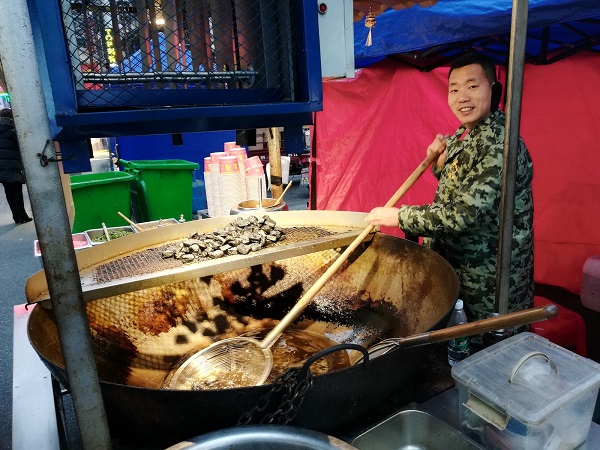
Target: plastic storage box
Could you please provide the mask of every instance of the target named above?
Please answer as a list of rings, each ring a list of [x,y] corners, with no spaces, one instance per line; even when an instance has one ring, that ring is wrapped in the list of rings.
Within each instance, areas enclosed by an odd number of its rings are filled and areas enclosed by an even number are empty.
[[[192,179],[193,171],[199,168],[199,164],[182,160],[140,160],[132,161],[120,160],[119,164],[121,164],[126,172],[134,176],[131,186],[131,203],[134,216],[138,222],[143,222],[169,218],[178,218],[183,214],[185,220],[192,220]]]
[[[600,255],[595,255],[588,258],[584,264],[583,268],[582,285],[580,296],[582,304],[586,307],[595,311],[600,312]]]
[[[600,383],[600,364],[582,357],[532,333],[521,333],[487,348],[456,364],[451,370],[459,391],[459,416],[462,432],[491,449],[567,450],[579,446],[587,439]]]
[[[69,178],[75,211],[75,215],[72,232],[76,233],[100,227],[103,222],[109,227],[122,225],[126,222],[119,216],[118,211],[129,216],[130,208],[130,183],[135,179],[133,175],[123,172],[105,172],[74,175]]]

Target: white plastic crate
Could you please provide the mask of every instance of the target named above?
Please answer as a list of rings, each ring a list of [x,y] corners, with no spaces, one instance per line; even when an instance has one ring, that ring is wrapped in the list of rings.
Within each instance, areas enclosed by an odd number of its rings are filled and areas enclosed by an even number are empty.
[[[490,448],[562,450],[572,449],[582,444],[587,439],[600,383],[600,364],[576,354],[532,333],[521,333],[481,351],[458,363],[451,369],[459,391],[459,417],[463,432]]]

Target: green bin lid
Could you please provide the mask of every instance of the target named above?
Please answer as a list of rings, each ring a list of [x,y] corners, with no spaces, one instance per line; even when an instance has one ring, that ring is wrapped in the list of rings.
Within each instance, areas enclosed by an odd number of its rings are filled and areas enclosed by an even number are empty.
[[[129,161],[121,160],[124,166],[129,168],[141,170],[146,169],[164,169],[168,170],[177,169],[196,170],[200,167],[198,163],[182,160],[137,160]]]
[[[71,175],[70,180],[71,189],[78,189],[98,185],[133,181],[132,180],[136,178],[131,174],[124,172],[103,172],[99,173],[93,173],[77,175]]]

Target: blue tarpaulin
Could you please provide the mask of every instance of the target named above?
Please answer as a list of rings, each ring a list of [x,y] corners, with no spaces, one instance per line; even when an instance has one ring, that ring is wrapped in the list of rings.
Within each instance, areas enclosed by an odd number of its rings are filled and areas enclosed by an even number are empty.
[[[436,46],[472,41],[481,38],[509,33],[511,29],[512,1],[507,0],[439,0],[435,5],[425,8],[417,6],[399,10],[390,9],[376,17],[376,24],[372,32],[372,46],[365,46],[368,30],[364,25],[364,19],[355,23],[354,27],[356,64],[359,68],[364,62],[391,55],[430,49]],[[548,45],[547,52],[582,45],[600,50],[599,36],[600,32],[600,0],[529,0],[527,54],[535,56],[546,49],[542,47],[544,42]],[[546,40],[542,39],[544,31],[548,34]],[[576,21],[576,28],[568,26]]]

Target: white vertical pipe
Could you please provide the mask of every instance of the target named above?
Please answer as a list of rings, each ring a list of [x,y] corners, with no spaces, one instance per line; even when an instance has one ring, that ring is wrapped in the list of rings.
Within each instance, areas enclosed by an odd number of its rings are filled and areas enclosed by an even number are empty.
[[[36,229],[42,251],[42,256],[52,304],[55,313],[59,336],[84,449],[111,448],[110,436],[92,349],[92,344],[79,277],[59,171],[56,163],[51,162],[44,168],[36,155],[44,150],[47,157],[55,157],[50,128],[35,49],[31,23],[26,0],[3,2],[0,17],[0,51],[11,99]]]

